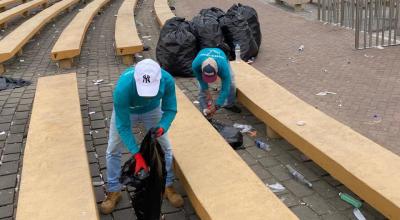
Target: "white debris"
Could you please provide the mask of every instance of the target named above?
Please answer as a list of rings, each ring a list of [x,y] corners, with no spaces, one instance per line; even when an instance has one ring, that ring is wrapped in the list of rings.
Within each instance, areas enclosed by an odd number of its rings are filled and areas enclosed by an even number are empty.
[[[249,132],[253,129],[251,125],[240,124],[238,123],[234,123],[233,126],[234,127],[238,129],[240,129],[241,134],[242,133],[246,133]]]
[[[140,26],[144,26],[144,24],[139,21],[136,21],[136,24]]]
[[[135,54],[135,57],[139,58],[143,58],[143,56],[139,54]]]
[[[142,36],[142,38],[147,39],[147,38],[151,38],[151,36],[149,35],[145,36]]]
[[[364,57],[371,58],[373,58],[375,56],[364,54]]]
[[[114,13],[114,17],[117,17],[119,15],[115,14]]]
[[[300,48],[299,46],[298,51],[304,51],[304,45],[300,45]]]
[[[271,190],[272,192],[276,193],[283,192],[285,189],[285,187],[281,184],[277,182],[278,183],[267,185]]]
[[[199,101],[196,100],[192,102],[195,104],[199,104]]]
[[[95,111],[92,111],[88,113],[90,115],[95,113]]]
[[[322,91],[324,92],[320,92],[315,95],[320,96],[325,96],[329,94],[335,95],[338,93],[326,91]]]
[[[103,186],[104,185],[104,181],[93,181],[92,185],[93,183],[93,186],[97,187],[95,186]]]
[[[381,46],[378,46],[375,48],[383,50],[385,48]]]
[[[297,120],[296,125],[301,126],[307,125],[306,124],[306,122],[301,120],[299,121],[298,122]]]
[[[24,59],[20,59],[20,62],[24,62]]]
[[[329,71],[326,69],[321,70],[326,73],[327,72]]]
[[[358,220],[366,220],[365,216],[364,216],[358,208],[354,208],[353,211],[353,213]]]
[[[96,85],[102,84],[101,83],[105,80],[101,79],[97,79],[99,80],[92,80],[92,82]]]
[[[6,133],[7,132],[4,131],[0,132],[0,135],[5,135]]]

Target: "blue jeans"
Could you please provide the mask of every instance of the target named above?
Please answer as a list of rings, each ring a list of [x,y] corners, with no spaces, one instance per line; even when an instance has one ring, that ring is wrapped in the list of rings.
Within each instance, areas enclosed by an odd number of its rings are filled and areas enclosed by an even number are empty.
[[[229,66],[231,77],[231,81],[229,94],[226,101],[225,100],[224,106],[230,107],[234,105],[236,101],[236,88],[235,83],[234,74],[232,70],[230,64]],[[207,99],[205,91],[202,90],[200,86],[200,84],[198,84],[199,90],[200,90],[199,95],[199,102],[201,109],[202,110],[207,108]]]
[[[106,151],[107,173],[108,182],[107,184],[108,192],[117,192],[121,190],[121,185],[119,180],[121,173],[121,151],[125,146],[122,141],[116,128],[115,113],[113,109],[111,120],[107,152]],[[130,118],[132,126],[139,122],[143,122],[147,132],[151,128],[157,126],[161,118],[162,114],[161,108],[159,107],[151,111],[141,114],[131,114]],[[174,178],[174,174],[172,168],[172,159],[173,161],[172,149],[167,133],[157,139],[161,146],[165,154],[166,172],[167,170],[166,185],[167,187],[172,185]]]

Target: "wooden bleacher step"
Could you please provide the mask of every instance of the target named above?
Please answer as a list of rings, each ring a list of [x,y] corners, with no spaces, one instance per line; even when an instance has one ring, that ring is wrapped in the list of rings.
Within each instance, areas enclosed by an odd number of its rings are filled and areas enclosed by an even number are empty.
[[[30,220],[34,219],[47,220],[95,220],[99,219],[91,178],[85,145],[81,112],[77,84],[76,73],[42,77],[38,79],[25,149],[16,217],[17,220]]]
[[[34,0],[17,6],[4,12],[0,13],[0,28],[6,28],[7,26],[7,22],[15,18],[15,17],[23,15],[23,16],[27,16],[30,10],[37,8],[38,6],[42,6],[44,8],[43,9],[47,7],[48,0]]]
[[[154,5],[155,12],[159,25],[162,27],[166,22],[168,20],[171,18],[175,17],[174,12],[173,14],[168,4],[168,0],[155,0]]]
[[[12,4],[19,4],[20,2],[24,3],[27,1],[25,0],[21,0],[23,1],[17,0],[0,0],[0,12],[4,12],[6,10],[7,6],[11,5]]]

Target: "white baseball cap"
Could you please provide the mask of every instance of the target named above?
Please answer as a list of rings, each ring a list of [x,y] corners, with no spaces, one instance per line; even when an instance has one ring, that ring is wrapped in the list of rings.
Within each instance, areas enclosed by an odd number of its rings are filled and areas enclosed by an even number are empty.
[[[160,83],[161,77],[161,69],[159,64],[153,60],[151,59],[144,59],[136,64],[135,68],[134,77],[135,79],[137,92],[139,96],[146,97],[153,97],[157,95],[159,90]]]

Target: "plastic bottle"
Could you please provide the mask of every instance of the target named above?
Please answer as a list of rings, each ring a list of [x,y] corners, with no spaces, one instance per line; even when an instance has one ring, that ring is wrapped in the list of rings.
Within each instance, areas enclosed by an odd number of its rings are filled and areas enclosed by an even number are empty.
[[[236,62],[240,62],[241,60],[241,56],[240,58],[241,53],[240,46],[239,44],[236,44],[235,49],[235,58]]]
[[[312,183],[305,178],[302,174],[297,171],[292,167],[290,165],[286,165],[287,169],[288,169],[290,174],[299,181],[303,183],[309,187],[312,188]]]
[[[339,195],[342,200],[345,201],[350,204],[354,207],[356,208],[360,208],[362,206],[362,202],[356,199],[349,195],[350,194],[340,192]]]
[[[266,143],[264,143],[264,142],[260,140],[256,140],[255,142],[257,147],[261,149],[266,151],[270,151],[271,150],[270,146]]]

